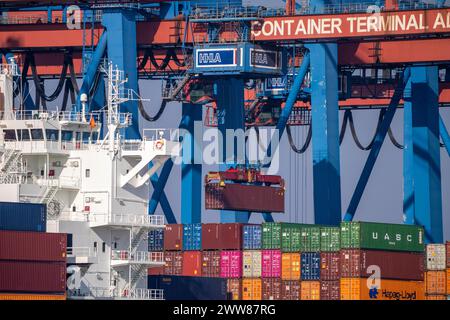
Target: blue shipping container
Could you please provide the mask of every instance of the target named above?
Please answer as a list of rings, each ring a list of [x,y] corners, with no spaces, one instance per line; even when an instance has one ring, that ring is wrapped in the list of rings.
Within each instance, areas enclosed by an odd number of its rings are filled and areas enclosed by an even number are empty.
[[[187,224],[183,225],[183,250],[186,251],[197,251],[201,250],[202,241],[202,225],[203,224],[200,223],[196,224]]]
[[[164,251],[164,231],[163,229],[159,229],[157,230],[153,230],[149,232],[148,237],[148,251],[153,252],[157,252]]]
[[[246,250],[260,250],[262,247],[262,226],[260,225],[244,225],[243,228],[243,249]]]
[[[221,278],[189,277],[191,276],[148,276],[148,289],[160,289],[164,290],[164,296],[165,300],[228,300],[227,287],[227,279]]]
[[[301,280],[320,280],[320,253],[312,253],[308,252],[306,253],[302,253],[301,256]]]
[[[0,230],[21,231],[46,232],[46,228],[47,208],[45,204],[20,203],[8,202],[0,202]]]

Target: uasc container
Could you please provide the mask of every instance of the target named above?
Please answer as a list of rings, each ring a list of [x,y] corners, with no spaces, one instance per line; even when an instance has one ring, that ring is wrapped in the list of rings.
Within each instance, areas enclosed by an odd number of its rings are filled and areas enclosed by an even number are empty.
[[[277,278],[264,278],[266,279],[262,279],[262,300],[281,300],[282,294],[282,290],[281,279]]]
[[[321,237],[321,233],[320,231],[321,227],[317,225],[304,225],[301,229],[301,238],[300,251],[303,252],[319,252],[321,248],[321,243],[320,245]]]
[[[243,277],[246,278],[257,278],[261,277],[262,270],[261,265],[262,267],[261,261],[262,263],[262,252],[259,250],[244,250],[243,253]]]
[[[23,231],[46,232],[46,225],[47,209],[45,204],[20,203],[8,202],[0,202],[0,230]]]
[[[426,245],[426,264],[427,270],[445,270],[446,268],[446,246],[443,244],[430,244]]]
[[[56,261],[65,262],[66,260],[67,244],[67,235],[58,233],[27,232],[19,231],[0,231],[0,260],[33,261]]]
[[[179,251],[168,251],[164,252],[164,257],[165,261],[164,272],[165,275],[182,275],[183,271],[183,252]]]
[[[262,226],[262,248],[270,250],[271,249],[281,249],[281,223],[277,223],[273,222],[274,223],[263,223]]]
[[[183,271],[183,276],[201,276],[202,264],[202,256],[200,251],[187,251],[183,252],[183,261],[182,265]]]
[[[303,281],[320,280],[321,258],[320,253],[306,252],[305,252],[301,254],[301,280]]]
[[[340,254],[341,272],[341,276],[346,278],[353,277],[369,277],[373,274],[373,270],[372,266],[378,266],[382,278],[386,279],[409,280],[424,280],[424,254],[416,252],[401,252],[377,250],[342,249]]]
[[[300,253],[282,253],[282,257],[281,258],[282,260],[281,265],[282,271],[281,278],[284,280],[300,280],[301,273],[301,269],[300,264],[301,266],[301,260]]]
[[[242,300],[242,280],[240,279],[227,279],[227,288],[228,300]]]
[[[321,252],[320,255],[321,262],[320,263],[320,279],[327,281],[339,280],[340,276],[340,252]]]
[[[243,225],[239,223],[228,223],[224,224],[219,224],[219,235],[220,239],[221,249],[230,250],[242,250],[242,229]]]
[[[162,229],[158,229],[156,230],[151,230],[148,234],[148,251],[153,252],[159,252],[164,251],[164,230]]]
[[[410,225],[390,224],[366,222],[341,222],[341,248],[357,248],[366,249],[387,250],[424,252],[424,231],[422,227]]]
[[[378,284],[371,279],[361,278],[341,278],[340,282],[341,286],[341,300],[425,300],[425,290],[423,281],[416,281],[394,280],[380,279]]]
[[[245,224],[247,225],[243,225],[243,249],[246,250],[260,250],[262,247],[262,226],[260,225],[255,225]]]
[[[340,300],[340,280],[334,280],[330,281],[321,281],[320,283],[321,287],[320,296],[321,300]]]
[[[320,281],[301,281],[301,295],[300,300],[320,300]]]
[[[220,277],[220,252],[218,251],[202,251],[202,276],[207,277]]]
[[[300,300],[300,281],[292,280],[282,280],[282,300]]]
[[[221,251],[221,272],[220,276],[223,278],[242,278],[242,251],[229,251],[223,250],[225,251]]]
[[[210,223],[212,224],[203,224],[202,227],[202,249],[205,250],[219,250],[222,248],[220,239],[219,224],[215,223]]]
[[[262,283],[261,279],[243,279],[242,282],[242,300],[262,300]]]
[[[164,248],[166,251],[175,250],[182,250],[183,246],[182,244],[183,240],[183,225],[179,224],[168,224],[170,225],[166,225],[164,233]]]
[[[262,250],[262,277],[265,278],[280,278],[281,276],[281,251],[279,250]]]
[[[340,227],[321,227],[320,230],[320,246],[321,246],[320,250],[323,252],[335,252],[340,250]]]
[[[447,292],[446,283],[447,285],[447,278],[446,271],[427,271],[425,274],[425,281],[426,289],[425,289],[427,294],[446,294]]]
[[[202,249],[202,226],[201,222],[196,224],[187,224],[183,225],[183,250],[186,251],[198,251]]]

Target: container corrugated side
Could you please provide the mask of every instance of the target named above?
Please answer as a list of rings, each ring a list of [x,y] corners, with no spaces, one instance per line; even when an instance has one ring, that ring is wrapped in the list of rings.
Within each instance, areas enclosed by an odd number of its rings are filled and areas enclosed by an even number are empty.
[[[320,253],[306,252],[305,252],[301,254],[301,280],[304,281],[309,281],[320,280],[321,258]]]
[[[340,252],[321,252],[320,255],[321,260],[320,267],[321,268],[320,273],[320,279],[326,281],[339,280],[341,275],[340,268]]]
[[[447,292],[447,276],[446,271],[427,271],[425,274],[425,283],[426,293],[429,294],[446,294]]]
[[[219,234],[221,249],[228,250],[242,250],[242,229],[243,225],[239,223],[224,223],[219,225]]]
[[[340,300],[340,280],[333,280],[329,281],[321,281],[320,283],[321,287],[320,296],[321,300]]]
[[[262,252],[259,250],[244,250],[243,253],[243,277],[246,278],[257,278],[261,277],[262,269]]]
[[[242,282],[242,300],[262,300],[262,280],[260,279],[243,279]]]
[[[183,271],[183,252],[179,251],[168,251],[164,252],[164,261],[165,259],[164,274],[167,275],[182,275]]]
[[[447,268],[446,270],[446,274],[447,282],[446,280],[447,295],[450,295],[450,268]]]
[[[300,281],[292,280],[282,280],[282,300],[300,300]]]
[[[233,300],[235,301],[242,300],[242,280],[240,279],[227,279],[227,288],[228,300]]]
[[[65,262],[66,260],[67,244],[67,235],[58,233],[25,232],[21,231],[0,231],[0,260],[33,261],[56,261]]]
[[[427,245],[426,246],[426,269],[431,271],[440,270],[445,270],[446,268],[446,246],[443,244],[429,244]]]
[[[261,261],[262,265],[262,275],[260,275],[264,278],[280,278],[281,276],[281,251],[279,250],[262,250],[262,257]]]
[[[301,296],[300,300],[320,300],[320,281],[302,281],[300,282],[301,286]]]
[[[220,251],[202,251],[202,276],[207,277],[220,277]]]
[[[271,223],[263,223],[262,226],[262,248],[265,249],[269,250],[274,249],[280,249],[281,247],[281,223],[269,222]]]
[[[46,232],[46,225],[47,209],[45,204],[20,203],[8,202],[0,202],[0,230],[23,231]]]
[[[423,228],[419,226],[365,222],[341,222],[341,248],[355,248],[368,249],[385,250],[404,251],[423,252],[425,248],[424,243],[424,232]]]
[[[182,271],[183,276],[201,276],[202,266],[202,256],[200,251],[186,251],[184,252],[183,253],[183,265],[182,263],[183,273]]]
[[[222,248],[220,238],[220,231],[219,229],[220,225],[216,223],[210,223],[206,224],[202,224],[202,249],[205,250],[219,250]]]
[[[198,251],[202,249],[202,226],[201,222],[196,224],[184,224],[183,227],[183,242],[182,246],[184,251]]]
[[[281,275],[282,280],[295,280],[299,281],[300,280],[301,272],[301,258],[300,253],[282,253],[282,258],[281,266],[282,270]]]
[[[281,300],[282,294],[282,288],[281,279],[277,278],[264,278],[266,279],[262,279],[262,300]]]
[[[390,280],[385,279],[381,279],[379,284],[374,283],[372,279],[358,278],[341,278],[340,282],[341,284],[341,300],[425,300],[425,287],[423,281]]]
[[[17,301],[21,301],[40,300],[38,301],[53,300],[55,301],[60,300],[66,300],[67,298],[66,294],[52,295],[32,294],[28,294],[6,293],[0,293],[0,301],[4,301],[6,300],[13,301],[11,300]]]
[[[447,300],[447,295],[426,295],[426,300]]]
[[[221,272],[220,276],[223,278],[242,278],[242,251],[233,250],[231,251],[223,250],[225,251],[221,251],[221,262],[220,260],[221,268]]]
[[[169,250],[182,250],[183,246],[182,241],[183,243],[183,225],[179,224],[169,224],[165,226],[164,235],[164,248],[166,251]]]
[[[327,227],[321,227],[320,232],[320,250],[323,252],[335,252],[340,250],[340,227],[331,227],[325,226]]]
[[[299,252],[301,248],[301,229],[302,225],[293,223],[281,223],[281,248],[282,252]]]
[[[148,236],[148,251],[151,252],[159,252],[164,251],[164,230],[160,229],[156,229],[158,230],[153,230],[149,231]]]
[[[321,248],[321,243],[320,245],[321,237],[321,233],[320,231],[321,227],[317,225],[305,225],[301,227],[301,239],[300,252],[319,252]]]
[[[450,241],[447,241],[446,244],[446,267],[449,268],[450,268]]]
[[[243,226],[243,249],[246,250],[260,250],[262,247],[262,226],[260,225],[253,225],[247,224]]]

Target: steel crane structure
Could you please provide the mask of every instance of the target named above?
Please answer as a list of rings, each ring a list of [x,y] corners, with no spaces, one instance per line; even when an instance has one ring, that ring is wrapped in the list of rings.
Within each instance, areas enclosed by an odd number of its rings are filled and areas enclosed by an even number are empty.
[[[444,6],[444,1],[385,0],[362,4],[354,1],[286,1],[286,8],[274,10],[256,6],[246,7],[239,1],[80,1],[1,1],[0,46],[3,59],[16,62],[21,67],[23,75],[21,107],[27,109],[43,108],[60,94],[64,94],[64,108],[71,97],[74,111],[81,106],[80,95],[88,94],[90,111],[102,108],[105,100],[104,82],[97,68],[105,56],[127,74],[127,88],[139,93],[138,79],[163,79],[163,104],[156,116],[150,116],[135,99],[125,103],[123,112],[130,112],[135,120],[141,115],[147,120],[156,122],[169,101],[182,101],[182,118],[179,125],[193,135],[194,121],[202,121],[202,103],[186,97],[196,82],[204,87],[213,83],[215,110],[224,117],[216,125],[221,132],[231,129],[244,129],[258,124],[247,119],[248,113],[262,104],[269,108],[279,107],[280,115],[270,125],[275,125],[281,134],[293,125],[292,115],[299,110],[310,110],[310,138],[313,150],[314,207],[315,223],[334,225],[354,217],[380,150],[388,135],[393,141],[390,126],[395,112],[399,105],[404,107],[404,207],[405,223],[424,225],[428,241],[443,242],[440,155],[440,136],[450,156],[450,137],[438,109],[450,103],[450,9]],[[365,164],[348,208],[341,210],[339,109],[347,109],[345,121],[351,121],[351,108],[381,108],[379,124]],[[182,171],[181,223],[201,223],[202,166],[191,161],[202,151],[193,143],[186,151]],[[159,174],[151,179],[154,189],[149,206],[149,213],[153,214],[160,203],[169,223],[177,222],[164,189],[174,164],[168,160]],[[249,212],[221,212],[221,222],[248,222]],[[60,78],[57,89],[52,95],[45,95],[45,79]],[[136,122],[125,131],[126,137],[132,139],[141,136]],[[29,95],[27,78],[36,85],[36,96],[33,100]],[[246,88],[246,81],[259,80],[261,90],[255,87]],[[231,158],[222,165],[223,169],[235,165],[237,159]],[[201,56],[206,53],[219,56],[221,63]],[[367,70],[375,70],[370,84],[367,80]],[[439,77],[439,70],[447,70],[444,80]],[[264,213],[265,221],[273,221],[272,215]],[[308,76],[310,81],[307,87],[304,80]],[[79,88],[76,78],[83,79]],[[246,101],[249,92],[253,101]],[[258,61],[260,55],[268,60]]]

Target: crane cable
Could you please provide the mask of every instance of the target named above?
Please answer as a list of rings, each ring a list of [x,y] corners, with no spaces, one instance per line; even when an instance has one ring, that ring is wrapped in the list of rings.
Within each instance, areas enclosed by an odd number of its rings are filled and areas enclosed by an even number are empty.
[[[292,137],[291,126],[289,125],[286,126],[286,131],[289,143],[292,149],[295,153],[300,154],[304,153],[308,148],[312,139],[312,126],[310,123],[306,139],[304,144],[299,150],[295,144]]]
[[[159,109],[155,115],[154,116],[150,116],[146,111],[141,100],[138,100],[138,108],[141,115],[144,119],[150,122],[154,122],[158,120],[160,118],[164,111],[166,107],[167,103],[166,99],[162,101]]]
[[[356,130],[354,124],[353,116],[351,112],[351,110],[348,117],[351,133],[356,145],[360,150],[367,151],[371,149],[375,140],[378,131],[381,125],[384,115],[387,112],[384,108],[380,110],[378,121],[373,137],[368,145],[364,147],[361,143],[357,135]]]

